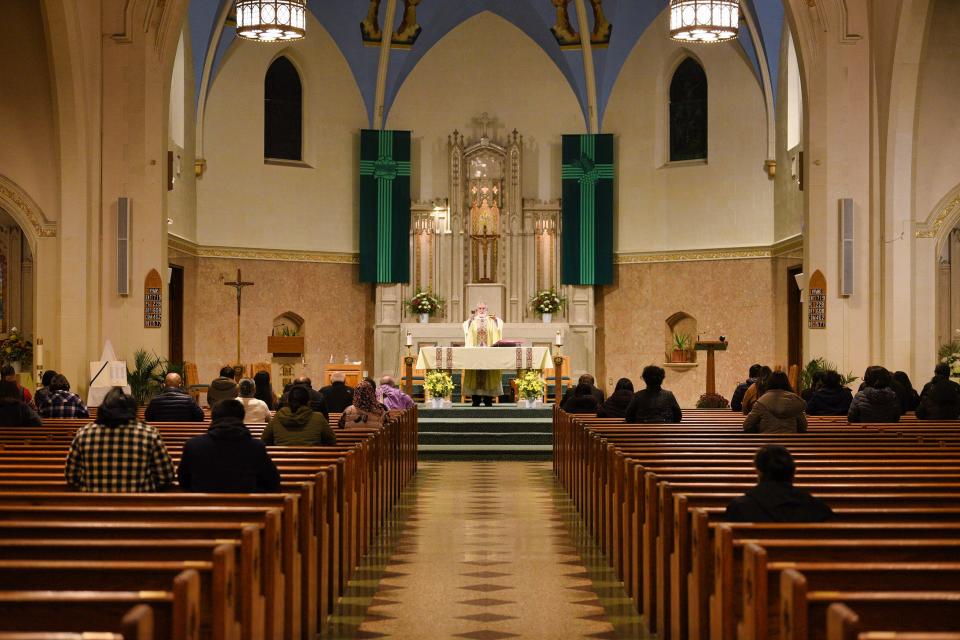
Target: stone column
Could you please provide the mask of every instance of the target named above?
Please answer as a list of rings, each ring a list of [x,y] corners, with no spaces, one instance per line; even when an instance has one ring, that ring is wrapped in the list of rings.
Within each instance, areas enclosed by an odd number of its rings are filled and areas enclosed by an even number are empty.
[[[949,321],[946,342],[960,336],[960,299],[960,231],[955,230],[950,233],[948,241],[950,258],[949,267],[949,284],[947,295],[944,299],[949,306]]]

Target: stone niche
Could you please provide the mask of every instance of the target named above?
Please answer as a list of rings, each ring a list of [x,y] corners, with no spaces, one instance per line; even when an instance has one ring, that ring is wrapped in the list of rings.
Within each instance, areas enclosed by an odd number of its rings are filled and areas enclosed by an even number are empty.
[[[271,378],[276,391],[280,392],[298,376],[303,375],[305,370],[304,355],[306,351],[304,330],[305,322],[300,315],[291,311],[287,311],[273,319],[271,335],[267,337],[267,349],[271,354]]]

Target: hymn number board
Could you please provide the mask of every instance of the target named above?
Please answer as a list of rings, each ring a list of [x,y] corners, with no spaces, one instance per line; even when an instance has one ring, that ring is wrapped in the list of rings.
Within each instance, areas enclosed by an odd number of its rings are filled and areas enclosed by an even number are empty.
[[[819,269],[812,274],[808,283],[808,325],[809,329],[826,329],[826,308],[827,292],[826,279]]]
[[[144,328],[161,328],[162,324],[162,281],[160,276],[156,269],[152,269],[145,278],[144,289]]]

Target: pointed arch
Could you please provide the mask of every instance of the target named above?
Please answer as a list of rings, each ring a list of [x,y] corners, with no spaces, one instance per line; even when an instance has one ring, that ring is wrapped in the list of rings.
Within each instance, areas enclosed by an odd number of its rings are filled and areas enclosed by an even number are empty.
[[[279,55],[268,67],[264,80],[264,158],[301,161],[303,156],[303,85],[299,71],[287,55]]]
[[[704,68],[694,57],[688,55],[681,60],[674,70],[670,81],[668,94],[669,106],[669,158],[671,162],[680,161],[706,159],[708,150],[708,83]]]

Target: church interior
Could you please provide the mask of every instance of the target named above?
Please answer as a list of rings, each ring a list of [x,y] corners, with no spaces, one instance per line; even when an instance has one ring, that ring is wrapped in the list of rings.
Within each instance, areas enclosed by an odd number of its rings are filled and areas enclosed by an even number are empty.
[[[0,403],[0,633],[0,640],[63,639],[561,638],[959,640],[960,631],[960,410],[929,413],[960,373],[960,1],[941,0],[0,0],[0,360],[27,395]],[[176,468],[191,439],[210,430],[217,381],[251,379],[264,371],[275,406],[245,434],[265,446],[281,478],[274,491],[188,491],[182,478],[161,492],[99,494],[63,478],[87,424],[109,424],[106,401],[119,388],[139,406],[136,423],[173,374],[204,415],[203,421],[153,419]],[[731,520],[731,500],[771,479],[760,454],[769,446],[789,448],[790,483],[829,504],[830,522]],[[338,383],[350,387],[354,403],[322,410],[338,444],[277,446],[264,435],[305,378],[311,395]],[[843,412],[817,416],[809,399],[834,371],[858,408],[883,383],[902,400],[895,420]],[[60,373],[88,415],[44,413],[39,403],[61,385],[44,372]],[[797,425],[783,431],[783,402],[770,409],[775,393],[803,398]],[[630,419],[650,409],[643,387],[672,397],[664,419]],[[4,420],[4,402],[38,410],[43,426]],[[360,420],[361,386],[375,392],[383,423]],[[382,396],[385,387],[412,402],[398,410]],[[619,415],[601,411],[623,390]]]

